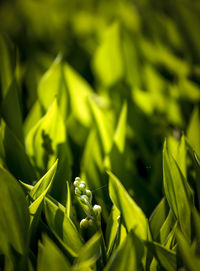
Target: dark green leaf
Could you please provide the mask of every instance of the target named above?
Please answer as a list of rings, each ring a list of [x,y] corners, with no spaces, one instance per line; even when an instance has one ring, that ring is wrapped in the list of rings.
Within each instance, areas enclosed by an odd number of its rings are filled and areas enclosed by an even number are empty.
[[[17,178],[30,183],[34,180],[36,179],[36,175],[27,155],[26,155],[24,146],[22,144],[18,139],[3,121],[2,120],[1,127],[1,138],[3,145],[3,153],[1,153],[1,157],[2,156],[4,161],[12,174]]]
[[[17,252],[21,254],[25,254],[27,250],[28,240],[28,233],[29,219],[28,206],[26,201],[25,196],[20,186],[16,180],[12,177],[8,171],[1,167],[0,168],[0,227],[0,239],[3,240],[14,248]]]

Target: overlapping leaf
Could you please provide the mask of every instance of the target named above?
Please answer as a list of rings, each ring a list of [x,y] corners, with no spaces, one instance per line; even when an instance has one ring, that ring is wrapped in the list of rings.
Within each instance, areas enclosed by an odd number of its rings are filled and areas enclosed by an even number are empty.
[[[115,176],[110,172],[108,172],[109,176],[109,192],[111,199],[120,211],[124,220],[126,228],[129,231],[134,228],[135,232],[141,239],[146,240],[148,239],[149,229],[148,223],[146,218],[143,212],[140,208],[129,195],[116,176]]]
[[[165,194],[168,201],[170,207],[178,221],[182,230],[186,237],[190,240],[191,236],[191,207],[193,204],[193,193],[190,187],[185,178],[181,172],[175,160],[168,151],[167,146],[167,141],[164,145],[163,158],[163,168],[164,184]]]

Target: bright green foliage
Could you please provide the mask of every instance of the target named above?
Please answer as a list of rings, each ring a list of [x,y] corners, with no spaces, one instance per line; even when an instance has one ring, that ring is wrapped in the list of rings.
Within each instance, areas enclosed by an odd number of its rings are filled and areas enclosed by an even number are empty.
[[[0,1],[0,210],[0,270],[11,271],[57,270],[88,271],[138,271],[181,270],[198,271],[200,264],[200,75],[200,37],[199,33],[200,17],[199,1],[110,0],[86,1],[75,0],[15,1]]]
[[[37,269],[38,271],[47,270],[57,270],[62,271],[66,270],[67,271],[72,269],[70,269],[70,265],[68,262],[66,258],[56,245],[46,236],[43,236],[42,241],[43,242],[39,244],[39,253],[38,258]]]
[[[163,156],[163,167],[164,183],[164,187],[167,200],[171,209],[178,221],[182,230],[186,237],[190,240],[191,236],[191,207],[193,204],[193,192],[178,166],[173,158],[168,152],[167,147],[166,141],[164,145]]]
[[[128,194],[118,179],[111,173],[109,173],[110,178],[109,181],[109,192],[111,199],[116,206],[119,210],[123,217],[127,230],[130,231],[131,229],[135,229],[136,234],[142,239],[144,240],[148,239],[148,223],[146,218],[144,214],[137,204],[134,201]]]

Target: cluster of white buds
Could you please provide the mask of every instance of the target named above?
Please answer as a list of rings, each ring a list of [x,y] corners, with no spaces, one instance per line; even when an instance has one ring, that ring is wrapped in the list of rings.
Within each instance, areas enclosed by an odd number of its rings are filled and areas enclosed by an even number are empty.
[[[101,206],[100,205],[96,205],[92,206],[92,192],[88,189],[86,187],[86,183],[78,177],[76,177],[74,183],[73,182],[75,189],[75,194],[79,200],[82,204],[83,209],[85,212],[87,216],[87,217],[81,220],[80,225],[81,228],[86,228],[95,224],[96,223],[100,223]]]

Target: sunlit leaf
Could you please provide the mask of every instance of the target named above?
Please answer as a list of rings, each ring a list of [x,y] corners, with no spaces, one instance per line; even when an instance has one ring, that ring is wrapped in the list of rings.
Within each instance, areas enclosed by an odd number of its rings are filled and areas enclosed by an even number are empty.
[[[186,151],[186,147],[185,138],[183,134],[179,142],[175,139],[171,137],[168,138],[168,148],[170,153],[176,161],[181,171],[185,178],[187,178],[187,173],[186,156],[187,152]]]
[[[169,207],[167,203],[166,198],[163,198],[159,203],[152,214],[149,220],[150,227],[153,239],[156,241],[159,235],[160,230],[167,216],[169,211]]]
[[[64,123],[59,111],[58,105],[56,100],[54,100],[53,104],[52,104],[44,117],[40,119],[37,123],[29,132],[26,138],[26,149],[28,154],[36,168],[42,173],[50,167],[56,159],[58,154],[58,146],[66,142],[66,131]]]
[[[39,121],[42,116],[42,109],[40,104],[38,100],[37,100],[32,107],[29,112],[25,120],[24,125],[24,132],[25,136],[26,136],[33,126]]]
[[[96,125],[99,135],[101,142],[103,148],[105,153],[108,153],[110,150],[112,142],[113,130],[113,124],[108,122],[108,116],[94,101],[90,99],[89,102],[91,108],[96,124]]]
[[[168,151],[167,146],[167,141],[164,145],[163,158],[163,166],[164,186],[165,194],[169,205],[175,216],[180,224],[180,226],[185,236],[190,240],[191,236],[191,207],[193,204],[193,193],[190,187],[185,178],[181,172],[175,160]]]
[[[86,270],[90,268],[92,269],[95,265],[96,262],[101,255],[101,251],[100,242],[101,235],[98,233],[96,233],[81,249],[79,253],[79,255],[73,267],[74,267],[74,270],[81,271],[82,271]]]
[[[55,175],[57,167],[58,161],[56,161],[45,175],[38,181],[30,192],[29,194],[31,198],[31,199],[36,200],[42,193],[46,191],[47,187],[49,187],[49,185],[52,181]]]
[[[92,89],[88,83],[74,70],[69,65],[65,64],[64,67],[64,71],[67,87],[69,92],[71,107],[71,111],[74,115],[83,125],[88,126],[91,122],[91,117],[89,109],[88,101],[88,97],[93,93]]]
[[[121,52],[120,33],[120,27],[119,23],[115,22],[106,30],[104,37],[94,56],[93,65],[95,71],[97,75],[100,80],[104,85],[109,86],[115,83],[121,79],[123,75],[124,71],[123,63],[122,58]]]
[[[199,157],[200,157],[200,116],[198,107],[195,107],[192,114],[189,125],[187,132],[187,137],[189,141],[189,142]]]
[[[181,258],[184,264],[187,268],[187,270],[191,271],[195,271],[199,270],[200,262],[200,258],[195,255],[190,247],[188,243],[181,232],[179,231],[177,231],[176,236],[178,243],[178,248],[181,255]]]
[[[46,197],[45,204],[45,214],[47,222],[52,232],[62,240],[67,250],[72,256],[77,257],[80,249],[82,246],[82,241],[78,232],[75,226],[71,220],[72,219],[68,218],[64,211],[60,206],[55,204],[55,202],[53,202],[47,198]]]
[[[114,204],[113,206],[110,215],[107,225],[106,232],[107,250],[107,255],[110,255],[117,246],[121,244],[126,237],[126,231],[123,225],[121,224],[120,213],[116,206]]]
[[[129,231],[134,228],[135,229],[135,233],[142,239],[146,240],[148,237],[149,228],[147,220],[143,212],[140,208],[129,195],[116,176],[115,176],[110,172],[108,172],[109,176],[109,192],[111,199],[120,211],[124,220],[126,228]]]
[[[30,231],[32,236],[33,236],[36,230],[37,225],[39,220],[43,205],[42,207],[42,205],[44,198],[50,189],[56,172],[57,166],[57,160],[52,167],[50,169],[36,184],[32,189],[29,194],[29,196],[31,199],[31,204],[29,205],[30,221],[30,226],[31,230]]]
[[[60,112],[61,112],[64,121],[65,119],[66,121],[68,106],[68,97],[66,85],[65,81],[63,68],[61,58],[61,56],[59,55],[48,70],[43,76],[40,81],[38,89],[38,97],[41,104],[44,108],[46,112],[47,111],[49,106],[52,104],[55,99],[57,99]]]
[[[40,271],[46,270],[53,271],[53,270],[64,271],[71,270],[71,267],[66,257],[65,256],[51,239],[45,235],[43,235],[42,239],[42,243],[39,243],[39,252],[37,266],[37,270]]]
[[[66,215],[70,218],[72,218],[72,203],[71,196],[70,185],[68,181],[67,182],[67,194],[66,209]]]
[[[141,260],[142,262],[142,258],[144,251],[143,245],[141,242],[135,235],[132,230],[128,233],[128,234],[122,245],[114,252],[104,270],[106,271],[111,270],[117,270],[115,271],[125,270],[129,271],[136,270],[140,270],[142,265]]]
[[[158,243],[151,241],[152,242],[148,241],[145,242],[148,248],[151,252],[165,269],[166,270],[173,271],[177,270],[176,255],[177,254],[173,251],[166,248]]]

